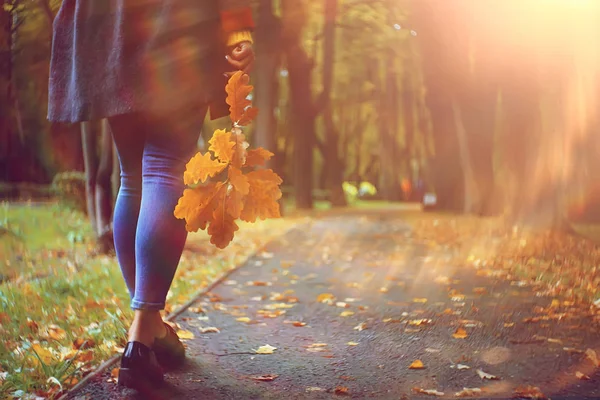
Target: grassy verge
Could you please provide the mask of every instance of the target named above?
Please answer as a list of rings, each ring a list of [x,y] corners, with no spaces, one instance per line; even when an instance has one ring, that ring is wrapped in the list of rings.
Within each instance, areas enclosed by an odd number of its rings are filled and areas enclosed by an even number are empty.
[[[593,301],[600,296],[600,227],[590,225],[573,227],[579,235],[558,231],[525,229],[521,227],[508,226],[501,218],[488,218],[438,213],[414,214],[407,214],[407,220],[414,226],[414,236],[428,244],[432,250],[438,249],[453,250],[455,255],[454,262],[463,265],[471,265],[477,268],[479,274],[501,276],[514,281],[519,281],[540,286],[547,293],[588,302]]]
[[[0,290],[0,398],[26,398],[32,396],[51,398],[77,383],[86,373],[117,352],[123,346],[127,323],[130,319],[129,299],[115,258],[90,256],[91,232],[83,216],[55,205],[45,206],[12,206],[5,203],[0,211],[0,273],[3,278]],[[283,233],[294,221],[284,219],[241,225],[234,242],[225,250],[221,251],[213,247],[204,233],[191,234],[168,299],[171,310],[188,301],[192,294],[205,287],[225,272],[239,264],[273,238]]]

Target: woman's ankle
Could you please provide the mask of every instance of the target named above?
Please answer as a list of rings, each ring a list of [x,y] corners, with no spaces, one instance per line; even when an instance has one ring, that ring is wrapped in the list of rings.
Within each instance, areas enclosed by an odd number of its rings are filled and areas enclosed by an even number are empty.
[[[128,336],[128,341],[137,341],[149,347],[151,347],[156,337],[164,337],[166,334],[166,329],[163,321],[159,313],[161,312],[144,310],[136,310],[135,312],[134,319],[131,325]]]

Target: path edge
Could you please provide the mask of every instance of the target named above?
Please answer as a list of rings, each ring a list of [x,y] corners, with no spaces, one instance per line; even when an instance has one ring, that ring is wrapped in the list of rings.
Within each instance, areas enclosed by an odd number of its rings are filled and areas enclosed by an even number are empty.
[[[209,285],[193,294],[189,300],[167,316],[164,320],[171,322],[179,316],[199,300],[228,278],[232,274],[245,266],[250,259],[256,256],[267,246],[277,239],[272,239],[266,243],[254,252],[250,254],[247,258],[222,274]],[[120,359],[121,354],[116,354],[105,361],[65,393],[56,399],[59,400],[68,400],[70,396],[84,387],[92,380],[108,369]],[[296,221],[279,236],[282,237],[286,235],[300,224],[300,221]]]

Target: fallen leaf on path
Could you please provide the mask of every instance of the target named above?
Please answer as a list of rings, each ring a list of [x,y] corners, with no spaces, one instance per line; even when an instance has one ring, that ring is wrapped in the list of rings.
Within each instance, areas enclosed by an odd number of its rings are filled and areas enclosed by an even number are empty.
[[[511,323],[504,323],[504,327],[512,327],[516,324],[513,322],[509,322]]]
[[[247,286],[261,286],[259,287],[266,286],[272,286],[272,282],[258,281],[249,281],[245,284],[247,284]]]
[[[389,288],[385,287],[382,287],[378,290],[382,293],[387,293],[389,292]]]
[[[317,296],[317,302],[324,303],[332,304],[335,298],[335,297],[333,294],[329,293],[323,293]]]
[[[479,388],[462,388],[464,389],[459,392],[455,393],[455,397],[471,397],[480,395],[483,391]]]
[[[220,331],[218,328],[214,327],[206,327],[204,328],[200,328],[200,332],[204,334],[205,333],[220,333]]]
[[[250,322],[252,320],[248,317],[240,317],[236,319],[236,321],[246,323]]]
[[[473,289],[473,292],[476,294],[482,295],[486,293],[487,293],[487,289],[484,287],[477,287]]]
[[[589,380],[590,378],[589,376],[584,374],[579,371],[578,370],[575,374],[578,379],[583,380]]]
[[[548,398],[542,393],[538,387],[527,386],[525,387],[519,387],[515,389],[514,394],[519,397],[528,399],[537,400],[547,400]]]
[[[464,339],[468,337],[468,335],[465,329],[461,327],[460,326],[452,336],[457,339]]]
[[[582,350],[570,347],[563,347],[563,350],[568,352],[571,353],[581,354],[585,352]]]
[[[588,348],[585,352],[585,354],[589,360],[593,363],[595,367],[600,367],[600,361],[595,350]]]
[[[427,389],[417,388],[413,388],[413,390],[415,393],[441,397],[442,396],[444,396],[444,392],[440,392],[434,389]]]
[[[559,339],[547,338],[547,341],[551,343],[559,344],[563,344],[563,342]]]
[[[305,322],[297,321],[284,321],[284,323],[293,325],[295,327],[302,327],[306,326],[306,324]]]
[[[411,320],[409,321],[409,325],[418,326],[430,324],[433,321],[430,319],[419,319],[415,320]]]
[[[265,306],[264,308],[269,310],[282,309],[289,309],[295,306],[293,305],[295,304],[280,303],[276,303],[274,304],[270,304]]]
[[[260,315],[265,318],[276,318],[286,313],[286,311],[284,310],[266,311],[268,310],[258,310],[256,314]],[[248,321],[248,323],[252,323],[256,321]]]
[[[471,368],[467,365],[463,364],[457,364],[456,367],[459,370],[467,370]]]
[[[354,315],[354,312],[352,311],[344,311],[339,315],[342,317],[346,317]]]
[[[195,337],[194,333],[190,331],[184,330],[178,330],[177,332],[177,336],[181,339],[187,340],[190,339],[194,339]]]
[[[336,305],[338,307],[343,308],[347,308],[350,306],[345,302],[337,302]]]
[[[347,387],[341,386],[337,386],[334,391],[335,394],[338,395],[349,395],[349,390]]]
[[[499,380],[500,378],[491,374],[490,374],[478,369],[476,371],[480,378],[484,380],[486,379],[489,380]]]
[[[307,392],[310,392],[325,391],[325,389],[318,387],[308,387],[304,390]]]
[[[413,301],[415,303],[425,303],[429,300],[426,298],[414,298]]]
[[[273,354],[274,350],[278,349],[277,348],[269,345],[267,344],[268,345],[261,346],[257,349],[255,351],[256,354]]]
[[[268,374],[264,375],[252,376],[251,379],[259,381],[272,381],[276,379],[279,375],[275,374]]]
[[[425,351],[429,353],[438,353],[442,351],[440,349],[430,348],[426,348]]]
[[[351,341],[347,343],[347,345],[352,346],[357,346],[359,343],[352,341]]]
[[[367,329],[367,326],[365,322],[363,322],[353,328],[353,330],[361,331]]]
[[[410,364],[409,369],[424,369],[425,367],[422,361],[417,359]]]

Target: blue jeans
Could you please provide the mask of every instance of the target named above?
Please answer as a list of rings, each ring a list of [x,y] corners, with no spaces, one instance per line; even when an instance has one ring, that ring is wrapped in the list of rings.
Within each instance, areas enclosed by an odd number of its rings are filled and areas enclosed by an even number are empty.
[[[111,117],[109,121],[117,151],[121,169],[121,184],[114,211],[113,225],[116,255],[126,284],[132,298],[131,305],[132,309],[157,310],[164,309],[167,295],[181,257],[187,236],[185,222],[174,217],[174,209],[184,189],[183,176],[185,165],[197,150],[197,142],[206,111],[197,109],[166,117],[158,117],[142,113],[134,113]]]

